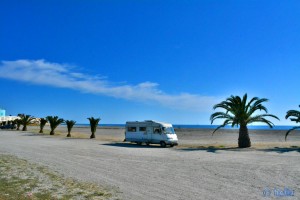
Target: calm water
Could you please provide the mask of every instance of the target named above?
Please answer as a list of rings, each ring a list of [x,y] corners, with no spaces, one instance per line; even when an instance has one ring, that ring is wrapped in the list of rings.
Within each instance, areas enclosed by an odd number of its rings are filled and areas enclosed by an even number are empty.
[[[175,125],[174,123],[173,127],[175,128],[179,128],[196,129],[194,128],[201,129],[214,129],[219,126],[217,125]],[[268,130],[270,129],[269,126],[262,126],[264,125],[258,126],[253,126],[249,125],[248,128],[248,129],[255,130]],[[125,124],[101,124],[98,126],[103,127],[118,127],[122,128],[125,127]],[[275,126],[274,125],[273,130],[287,130],[293,127],[294,126]],[[230,126],[227,126],[223,128],[226,129],[238,129],[238,127],[231,128]],[[76,124],[76,126],[89,126],[89,124]]]

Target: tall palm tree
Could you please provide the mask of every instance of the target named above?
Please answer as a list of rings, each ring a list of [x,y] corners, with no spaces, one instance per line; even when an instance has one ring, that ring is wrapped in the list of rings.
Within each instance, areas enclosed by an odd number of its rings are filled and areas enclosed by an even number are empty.
[[[43,133],[43,129],[47,122],[48,122],[47,119],[43,118],[40,118],[40,129],[39,133]]]
[[[225,110],[225,112],[216,112],[212,114],[210,118],[211,124],[217,119],[224,119],[223,124],[219,126],[215,129],[213,133],[219,129],[226,126],[231,124],[232,127],[239,126],[239,133],[238,144],[239,148],[244,148],[251,147],[251,143],[248,131],[247,125],[256,122],[261,122],[267,124],[271,129],[274,125],[272,122],[264,118],[266,117],[270,117],[280,120],[277,116],[271,114],[267,114],[269,112],[266,107],[261,104],[266,101],[267,103],[268,99],[255,97],[248,102],[247,101],[247,94],[245,94],[242,99],[238,96],[234,96],[232,95],[224,101],[218,104],[214,105],[214,109],[220,108]],[[254,113],[259,110],[260,111],[264,111],[266,114],[256,114]]]
[[[65,121],[67,126],[68,132],[67,137],[71,137],[71,131],[73,127],[76,123],[76,121],[71,120],[67,120]]]
[[[290,116],[290,120],[295,122],[298,123],[300,122],[300,111],[294,110],[291,110],[287,111],[287,113],[285,117],[287,120]],[[286,140],[289,133],[294,130],[299,129],[300,129],[300,126],[296,126],[288,130],[285,136],[285,140]],[[299,106],[300,108],[300,105]]]
[[[91,138],[95,138],[95,134],[96,130],[98,124],[101,119],[100,118],[96,118],[90,117],[91,118],[86,118],[89,120],[92,134],[91,134],[90,138],[93,139]]]
[[[30,122],[35,118],[31,117],[31,115],[27,115],[23,114],[24,115],[20,115],[21,125],[23,125],[22,131],[27,131],[27,125],[31,123]]]
[[[46,118],[49,123],[50,123],[50,127],[51,131],[50,130],[50,135],[54,135],[55,134],[54,130],[58,127],[57,126],[64,122],[64,119],[60,118],[57,117],[59,116],[47,116]]]

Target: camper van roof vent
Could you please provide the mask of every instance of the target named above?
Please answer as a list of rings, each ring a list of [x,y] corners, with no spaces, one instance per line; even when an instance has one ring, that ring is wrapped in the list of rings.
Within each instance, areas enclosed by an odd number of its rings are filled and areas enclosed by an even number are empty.
[[[152,120],[145,120],[145,122],[155,122]]]

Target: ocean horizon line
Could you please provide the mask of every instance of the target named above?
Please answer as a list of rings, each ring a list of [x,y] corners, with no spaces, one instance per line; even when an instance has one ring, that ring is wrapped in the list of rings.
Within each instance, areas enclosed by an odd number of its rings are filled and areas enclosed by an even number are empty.
[[[295,126],[285,125],[281,125],[275,126],[272,128],[266,125],[247,125],[248,129],[253,130],[271,130],[269,129],[276,130],[288,130],[294,127]],[[180,124],[173,124],[173,127],[176,129],[214,129],[218,127],[220,125],[206,125]],[[124,128],[125,126],[125,124],[100,124],[97,126],[102,127],[115,127]],[[80,127],[81,126],[87,126],[88,128],[89,124],[87,123],[79,123],[74,126]],[[239,129],[239,127],[236,127],[226,126],[222,129]],[[63,125],[65,125],[64,123]]]

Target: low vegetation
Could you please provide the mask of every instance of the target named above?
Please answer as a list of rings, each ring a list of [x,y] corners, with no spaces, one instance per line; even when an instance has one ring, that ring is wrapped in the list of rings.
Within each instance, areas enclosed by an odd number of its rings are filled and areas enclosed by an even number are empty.
[[[80,182],[74,179],[66,178],[59,174],[39,165],[30,163],[26,160],[20,159],[14,156],[0,154],[0,200],[17,200],[15,199],[23,200],[31,199],[36,200],[41,200],[60,199],[64,200],[79,199],[113,199],[113,191],[104,188],[92,183],[88,183]]]

